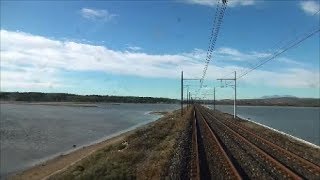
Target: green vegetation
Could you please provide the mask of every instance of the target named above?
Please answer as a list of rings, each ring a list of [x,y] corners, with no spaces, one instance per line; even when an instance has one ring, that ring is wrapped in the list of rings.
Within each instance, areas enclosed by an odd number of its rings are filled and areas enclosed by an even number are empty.
[[[50,179],[161,179],[161,178],[170,176],[170,167],[174,164],[173,160],[175,155],[177,144],[180,143],[179,138],[191,124],[191,108],[187,111],[185,108],[185,115],[182,119],[180,116],[180,111],[176,111],[165,116],[151,124],[137,130],[133,133],[129,135],[123,141],[105,147],[99,150],[70,167],[64,171],[49,178]]]
[[[63,93],[50,93],[30,92],[0,92],[0,100],[5,101],[15,101],[38,102],[95,102],[128,103],[175,103],[179,102],[178,100],[166,98],[141,97],[127,96],[112,96],[104,95],[106,96],[96,95],[79,95]]]

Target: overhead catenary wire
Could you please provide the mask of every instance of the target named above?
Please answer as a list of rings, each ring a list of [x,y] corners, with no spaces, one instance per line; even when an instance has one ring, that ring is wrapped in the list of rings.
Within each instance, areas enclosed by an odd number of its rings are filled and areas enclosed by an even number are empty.
[[[214,18],[212,25],[211,35],[210,38],[207,51],[206,56],[205,63],[207,64],[208,59],[211,49],[214,36],[216,28],[215,25],[216,27],[218,17],[220,13],[220,0],[216,1],[218,2],[217,4],[215,13]],[[205,67],[203,70],[203,74],[206,74],[205,73],[207,69],[206,64]],[[204,75],[203,76],[202,74],[201,81],[202,82],[204,78]],[[202,87],[202,83],[201,83],[200,87]]]
[[[210,45],[209,49],[208,53],[209,52],[207,55],[206,62],[202,77],[201,86],[203,83],[203,81],[206,75],[207,70],[209,62],[210,62],[212,55],[213,50],[215,46],[215,45],[218,35],[220,28],[220,24],[221,26],[222,19],[224,15],[225,7],[227,6],[223,6],[221,10],[220,11],[217,23],[217,28],[216,26],[215,31],[213,39],[211,43],[211,47]]]
[[[220,11],[219,8],[220,10],[220,1],[218,0],[218,4],[217,4],[215,13],[213,23],[212,25],[210,38],[207,51],[207,56],[208,56],[210,49],[211,45],[212,47],[212,42],[214,35],[215,28],[214,27],[216,23],[218,15]]]
[[[211,33],[208,50],[207,49],[207,54],[205,62],[205,67],[204,67],[202,76],[200,82],[200,89],[201,89],[205,78],[209,63],[211,59],[213,50],[215,46],[216,42],[222,22],[225,12],[227,5],[227,0],[224,0],[222,4],[220,6],[220,0],[218,2],[218,4],[216,10],[213,26]]]
[[[270,61],[276,58],[290,49],[295,47],[304,41],[310,38],[316,34],[320,32],[320,28],[318,25],[317,27],[312,29],[312,31],[309,31],[305,33],[301,36],[296,37],[288,43],[275,51],[275,52],[268,57],[263,60],[259,61],[259,63],[252,67],[253,68],[248,69],[240,74],[240,75],[236,77],[236,81],[237,80],[245,76],[256,69],[257,69],[265,64]],[[225,77],[231,74],[227,74]]]
[[[319,13],[320,12],[320,8],[317,12],[312,15],[313,16]]]
[[[256,63],[251,63],[249,69],[253,68],[258,65],[262,63],[267,59],[271,58],[276,54],[280,52],[287,47],[301,39],[301,38],[306,36],[312,32],[313,32],[315,28],[312,28],[311,32],[310,30],[299,36],[294,36],[294,38],[290,39],[287,38],[279,41],[276,45],[272,47],[273,51],[270,50],[265,53],[266,54],[270,54],[265,57],[263,57]],[[240,76],[249,70],[247,69],[249,68],[244,68],[239,72]],[[286,42],[283,44],[281,43]],[[275,47],[277,48],[274,48]]]
[[[291,44],[290,43],[287,47],[283,47],[285,48],[281,50],[277,52],[276,52],[269,58],[264,61],[263,61],[254,67],[246,71],[238,76],[237,79],[239,79],[245,76],[249,73],[260,67],[270,61],[274,59],[285,52],[294,47],[298,45],[307,39],[318,33],[320,30],[320,28],[313,31],[305,36],[304,36]]]
[[[291,40],[289,36],[288,36],[275,43],[268,51],[264,52],[266,54],[271,54],[265,57],[260,58],[261,60],[256,63],[250,63],[249,68],[252,68],[264,61],[264,60],[269,58],[273,56],[274,54],[283,49],[287,46],[293,43],[302,37],[295,34],[293,39],[291,36]],[[223,76],[222,78],[228,77],[229,75],[234,73],[235,70],[232,70],[231,72]],[[243,68],[240,72],[239,74],[243,74],[244,72],[248,71],[248,68]],[[312,15],[311,16],[311,17],[314,16],[320,12],[320,10],[318,11]],[[309,34],[310,30],[306,32],[304,33],[307,34]],[[295,31],[297,27],[292,30],[293,31]],[[304,34],[302,35],[303,37],[304,35]],[[312,30],[313,32],[313,29]]]
[[[320,31],[319,27],[316,28],[318,29],[312,30],[312,31],[299,36],[295,35],[296,36],[292,39],[285,38],[276,43],[270,50],[266,52],[266,56],[262,57],[262,58],[258,63],[254,64],[250,67],[250,69],[245,68],[239,73],[240,75],[236,78],[234,79],[239,79],[243,77],[262,66],[268,62],[276,58],[290,49],[295,47],[297,46],[304,41],[310,38],[316,34]],[[219,13],[218,20],[215,19],[214,22],[209,43],[205,64],[205,66],[203,70],[203,74],[201,78],[200,85],[201,83],[200,87],[196,92],[197,95],[200,91],[202,87],[209,63],[211,59],[213,50],[215,46],[215,44],[221,23],[224,13],[226,4],[224,3],[220,6],[223,6],[220,10],[218,5],[217,8],[216,14],[218,14],[217,13],[219,9]],[[311,16],[317,15],[320,11],[320,10],[315,13]],[[229,76],[229,74],[228,73],[227,75],[223,77]],[[214,33],[212,37],[212,35],[213,31]]]

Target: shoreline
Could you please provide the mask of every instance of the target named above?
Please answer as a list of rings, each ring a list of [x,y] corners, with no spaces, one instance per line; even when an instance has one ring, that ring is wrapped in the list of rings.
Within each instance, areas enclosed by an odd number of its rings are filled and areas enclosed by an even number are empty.
[[[56,156],[41,163],[39,163],[33,166],[19,172],[14,173],[13,175],[9,175],[8,179],[46,179],[54,174],[55,174],[65,169],[79,161],[88,156],[97,150],[102,148],[113,143],[119,142],[132,132],[130,131],[129,131],[105,140],[91,145],[85,146],[82,147],[76,150],[57,156]]]
[[[242,119],[243,120],[245,120],[255,124],[259,126],[261,126],[275,132],[283,135],[287,137],[288,138],[290,138],[299,142],[303,143],[312,147],[320,150],[320,146],[311,142],[305,140],[298,137],[294,136],[282,131],[276,129],[260,123],[258,122],[256,122],[250,119],[242,117],[243,116],[236,116]]]
[[[1,104],[5,104],[24,105],[38,105],[57,106],[61,106],[80,107],[99,107],[98,104],[106,104],[116,106],[123,104],[179,104],[177,103],[143,103],[135,102],[137,103],[123,102],[85,102],[81,102],[63,101],[59,102],[51,101],[30,101],[31,102],[25,101],[6,101],[0,100],[0,106]]]
[[[62,171],[76,163],[87,157],[98,150],[104,147],[121,141],[131,134],[140,129],[151,125],[162,117],[162,114],[160,117],[154,120],[144,122],[140,123],[128,128],[112,134],[101,138],[73,149],[72,149],[52,155],[37,161],[31,166],[15,172],[10,173],[3,178],[14,179],[46,179],[53,175]]]
[[[0,101],[0,104],[6,104],[23,105],[38,105],[55,106],[60,106],[77,107],[99,107],[96,103],[92,102],[93,103],[87,102],[34,102],[16,101]]]
[[[130,104],[180,104],[178,103],[143,103],[135,102],[137,103],[117,102],[81,102],[63,101],[59,102],[51,101],[45,101],[41,102],[33,101],[30,102],[26,101],[6,101],[0,100],[0,104],[7,104],[26,105],[40,105],[57,106],[61,106],[80,107],[98,107],[100,106],[96,105],[100,103],[113,105]],[[313,106],[307,105],[294,105],[286,104],[288,105],[274,104],[239,104],[236,106],[245,107],[284,107],[303,108],[320,108],[320,105],[311,105]],[[233,106],[233,104],[217,104],[215,105],[222,106]],[[213,104],[204,104],[207,106],[213,106]]]
[[[310,141],[307,140],[300,137],[297,136],[299,135],[295,135],[289,134],[290,133],[278,129],[271,126],[266,125],[253,120],[257,120],[260,118],[255,118],[253,116],[255,115],[251,115],[245,114],[239,115],[242,114],[238,112],[237,117],[241,119],[255,124],[266,128],[275,132],[283,135],[289,137],[287,138],[293,139],[302,143],[307,144],[313,147],[320,149],[320,143],[320,142],[315,141],[314,143],[313,139],[309,139]],[[319,107],[290,107],[289,105],[289,108],[310,108],[318,110],[320,110]],[[230,115],[233,116],[233,114],[232,112],[222,111],[220,109],[216,108],[216,110],[217,110]],[[208,107],[208,105],[204,107],[206,107],[212,110],[213,110],[213,107],[209,105]],[[272,106],[262,106],[265,108],[272,108]],[[251,106],[239,106],[242,107],[253,107]],[[314,137],[308,136],[312,138],[319,139],[316,137]],[[281,107],[281,106],[277,108],[288,108],[286,107]],[[262,107],[260,106],[255,106],[258,107]],[[252,117],[254,118],[249,118],[251,117],[250,116]],[[317,144],[318,142],[319,144]]]

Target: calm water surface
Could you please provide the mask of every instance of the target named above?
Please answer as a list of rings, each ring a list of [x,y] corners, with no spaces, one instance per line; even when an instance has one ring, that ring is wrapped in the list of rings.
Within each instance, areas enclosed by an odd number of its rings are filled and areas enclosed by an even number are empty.
[[[250,120],[260,123],[294,136],[315,144],[320,145],[320,107],[296,107],[262,106],[238,106],[238,116],[245,118],[250,118]],[[233,114],[233,106],[225,105],[217,105],[216,107],[217,109],[227,113]],[[211,108],[213,106],[208,106]]]
[[[79,107],[57,106],[35,105],[0,104],[1,111],[0,116],[0,134],[1,140],[0,153],[1,157],[0,164],[0,178],[17,171],[31,166],[50,157],[58,155],[71,149],[73,145],[82,146],[124,130],[153,121],[161,116],[155,115],[150,115],[149,111],[171,111],[179,108],[179,105],[173,104],[122,104],[118,105],[104,104],[98,104],[99,107]]]

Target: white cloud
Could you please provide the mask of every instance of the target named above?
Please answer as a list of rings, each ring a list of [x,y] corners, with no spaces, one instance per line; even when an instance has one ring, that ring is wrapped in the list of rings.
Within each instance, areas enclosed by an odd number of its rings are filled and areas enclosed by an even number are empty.
[[[215,55],[219,57],[227,60],[242,61],[248,61],[257,60],[263,58],[265,58],[271,55],[272,54],[266,53],[254,52],[244,53],[239,51],[239,50],[231,48],[225,47],[223,47],[216,50]]]
[[[119,15],[110,13],[106,10],[93,9],[87,8],[82,8],[81,10],[81,14],[84,18],[92,20],[98,20],[109,21],[116,17],[117,16]]]
[[[141,52],[119,51],[110,49],[106,47],[68,41],[60,41],[21,32],[16,32],[1,30],[1,88],[46,88],[66,86],[68,84],[62,74],[63,71],[72,71],[79,72],[96,71],[109,73],[130,75],[151,78],[155,77],[160,78],[162,77],[167,78],[178,79],[182,69],[186,72],[185,76],[191,78],[198,77],[202,74],[204,63],[204,58],[206,55],[206,51],[199,49],[187,53],[169,54],[149,54]],[[287,69],[283,71],[274,71],[256,70],[254,75],[250,75],[242,81],[252,84],[259,84],[263,83],[271,86],[280,87],[296,87],[300,88],[319,87],[319,72],[304,70],[297,65],[293,68]],[[212,80],[224,76],[226,72],[246,70],[247,69],[240,66],[228,65],[221,67],[210,63],[207,74],[207,78]],[[265,54],[256,52],[244,53],[238,50],[229,48],[221,48],[217,51],[222,56],[229,56],[235,59],[248,59],[248,58],[265,56]]]
[[[277,87],[296,88],[319,88],[320,86],[320,82],[319,78],[320,76],[319,72],[314,72],[298,68],[290,68],[277,73],[273,72],[263,71],[260,70],[252,72],[252,74],[247,76],[243,80],[247,83],[261,84],[269,86]]]
[[[214,56],[214,60],[231,61],[238,61],[238,63],[244,63],[247,65],[251,65],[252,66],[273,56],[273,54],[269,52],[258,52],[254,51],[248,52],[242,52],[236,49],[228,47],[223,47],[216,50],[213,55]],[[286,57],[279,57],[274,60],[289,66],[295,66],[306,67],[306,64],[301,62],[296,61]]]
[[[6,89],[19,89],[36,90],[39,88],[43,88],[50,89],[62,87],[67,85],[63,84],[63,82],[56,77],[55,78],[56,73],[56,69],[48,68],[44,67],[44,68],[22,67],[16,66],[6,62],[1,62],[1,80],[0,84],[1,90]]]
[[[270,57],[272,54],[269,53],[252,51],[250,52],[242,52],[236,49],[228,47],[221,47],[214,51],[212,55],[213,59],[213,61],[231,61],[246,62],[253,63],[254,61],[261,60],[265,58]],[[203,61],[205,60],[208,52],[200,49],[195,49],[193,52],[189,53],[185,53],[184,55],[192,57],[195,59]]]
[[[249,62],[253,62],[257,60],[260,60],[264,58],[270,57],[272,54],[263,52],[257,52],[253,51],[249,52],[242,52],[236,49],[229,47],[221,47],[214,51],[212,55],[213,59],[213,61],[223,60],[224,61],[230,61]],[[188,53],[183,53],[183,55],[195,60],[199,62],[199,61],[204,62],[206,58],[208,52],[201,49],[194,49],[192,52]],[[289,63],[287,60],[286,63],[288,62]]]
[[[136,51],[142,50],[142,48],[137,46],[129,46],[127,47],[129,50]]]
[[[305,67],[307,65],[305,64],[294,60],[284,57],[280,57],[276,59],[279,61],[287,64],[294,65],[296,65],[301,67]]]
[[[243,6],[247,6],[256,4],[257,1],[255,0],[228,0],[228,6],[230,7]],[[218,3],[218,1],[216,0],[186,0],[185,2],[192,4],[195,4],[207,6],[212,6],[210,7],[217,5]],[[220,0],[220,4],[222,1],[223,0]]]
[[[302,1],[301,3],[300,1],[300,6],[303,11],[307,14],[309,15],[313,15],[319,11],[320,10],[320,6],[319,1]]]

